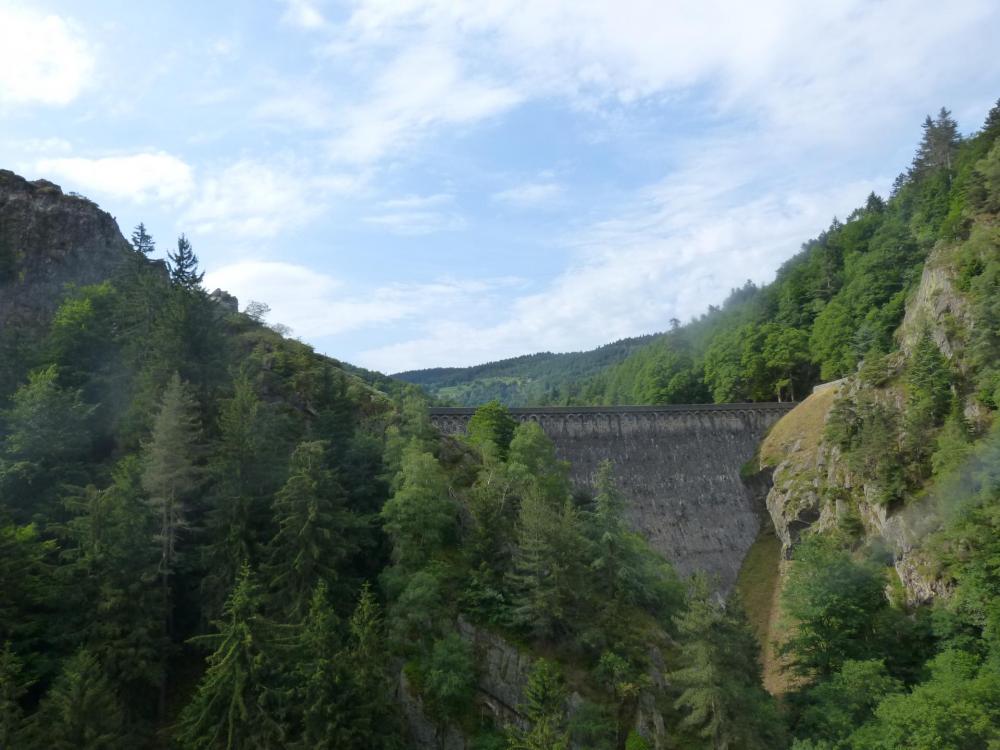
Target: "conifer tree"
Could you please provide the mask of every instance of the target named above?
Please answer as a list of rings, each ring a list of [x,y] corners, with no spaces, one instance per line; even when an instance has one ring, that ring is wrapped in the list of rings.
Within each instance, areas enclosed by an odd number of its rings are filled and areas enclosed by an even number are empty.
[[[768,750],[783,746],[783,728],[770,696],[762,689],[757,644],[736,603],[731,601],[723,609],[712,600],[705,578],[695,578],[687,609],[674,620],[682,643],[681,668],[670,674],[670,680],[682,690],[674,705],[685,714],[681,725],[693,730],[707,750]]]
[[[345,494],[333,472],[326,468],[326,445],[323,441],[301,442],[292,456],[288,480],[275,496],[273,511],[279,527],[277,534],[270,544],[267,571],[270,591],[278,608],[294,621],[300,620],[307,613],[314,589],[321,582],[331,585],[338,580],[337,568],[355,549],[352,532],[360,527],[358,520],[345,506]]]
[[[178,238],[176,251],[168,253],[171,280],[173,284],[181,288],[192,290],[199,288],[205,273],[198,271],[198,258],[194,253],[188,239],[183,234]]]
[[[24,717],[20,701],[30,685],[23,673],[23,665],[8,640],[0,654],[0,748],[16,748],[15,740],[21,731]]]
[[[155,420],[150,441],[147,445],[142,484],[149,496],[149,503],[158,515],[157,540],[160,546],[160,560],[159,567],[164,591],[169,592],[170,578],[177,564],[179,539],[188,525],[187,517],[188,503],[199,484],[202,472],[197,463],[201,449],[198,407],[176,372],[168,383],[163,395],[160,410]]]
[[[198,637],[193,642],[215,647],[208,659],[208,667],[191,701],[182,711],[176,737],[180,746],[186,750],[266,750],[284,746],[287,728],[282,720],[291,707],[282,703],[282,696],[276,687],[283,657],[287,652],[290,638],[287,628],[275,624],[263,616],[261,598],[248,567],[244,566],[235,588],[226,603],[222,619],[216,622],[217,634]]]
[[[296,746],[318,750],[332,750],[343,746],[346,683],[350,679],[340,659],[340,646],[336,616],[328,600],[326,584],[321,581],[315,589],[308,612],[300,626],[296,640],[295,701],[297,712],[301,712],[301,727]]]
[[[204,548],[204,568],[207,573],[202,586],[206,599],[206,609],[212,617],[218,614],[225,598],[232,589],[244,561],[252,566],[260,561],[266,511],[265,497],[270,487],[273,446],[268,443],[261,403],[248,376],[242,374],[235,377],[233,396],[223,403],[219,421],[219,440],[210,464],[210,473],[215,481],[206,527],[206,544]]]
[[[42,750],[78,750],[84,748],[95,750],[124,750],[130,746],[126,736],[122,709],[111,686],[94,656],[85,650],[80,650],[66,662],[62,671],[42,701],[37,712],[33,715],[26,731],[29,738],[28,746]]]
[[[179,542],[188,526],[188,507],[194,493],[199,486],[202,472],[197,462],[201,452],[199,417],[196,404],[175,372],[164,390],[160,409],[155,419],[150,440],[146,446],[142,485],[148,495],[148,501],[157,518],[155,537],[159,553],[158,574],[166,616],[165,628],[168,636],[173,636],[172,579],[178,563]],[[161,684],[160,703],[161,716],[165,707],[166,685],[165,678]]]
[[[123,687],[126,706],[140,708],[163,679],[163,655],[167,648],[165,629],[166,615],[162,589],[158,586],[160,553],[147,542],[154,535],[159,518],[141,494],[142,465],[136,457],[127,457],[115,468],[112,485],[102,491],[89,486],[66,501],[66,507],[73,515],[65,527],[66,546],[62,570],[72,611],[79,617],[87,648],[103,664],[103,671],[115,684]]]
[[[147,232],[143,223],[139,223],[135,228],[131,236],[131,243],[136,252],[147,257],[155,251],[155,243],[153,239]]]
[[[513,570],[508,578],[514,591],[513,619],[519,625],[540,638],[550,638],[568,630],[574,619],[574,608],[584,586],[583,563],[586,545],[579,513],[568,497],[561,500],[543,497],[536,492],[529,492],[522,502],[518,522],[518,539]]]
[[[565,689],[561,675],[556,664],[548,659],[539,659],[532,668],[525,690],[525,702],[519,707],[529,722],[529,728],[525,730],[511,728],[507,746],[509,750],[569,750],[569,734],[566,728]]]
[[[951,112],[942,106],[936,118],[927,116],[922,126],[923,132],[922,139],[910,170],[911,177],[919,177],[931,171],[942,169],[950,173],[953,167],[955,154],[961,141],[956,121],[951,117]]]

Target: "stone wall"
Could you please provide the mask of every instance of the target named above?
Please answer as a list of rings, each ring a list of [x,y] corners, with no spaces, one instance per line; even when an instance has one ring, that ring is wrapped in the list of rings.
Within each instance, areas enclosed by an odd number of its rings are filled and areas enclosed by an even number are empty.
[[[649,407],[552,407],[510,410],[519,421],[536,421],[553,440],[559,456],[571,463],[572,478],[578,486],[589,487],[601,461],[611,460],[620,487],[629,500],[629,516],[634,527],[684,575],[701,570],[717,578],[719,590],[726,593],[734,584],[742,561],[760,528],[766,486],[744,481],[740,468],[753,457],[767,429],[791,408],[793,404],[726,404]],[[475,409],[460,408],[432,408],[431,422],[446,434],[463,433]]]

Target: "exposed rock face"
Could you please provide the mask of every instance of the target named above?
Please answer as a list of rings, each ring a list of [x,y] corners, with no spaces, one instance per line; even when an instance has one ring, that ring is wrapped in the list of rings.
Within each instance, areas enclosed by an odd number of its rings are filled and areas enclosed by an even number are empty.
[[[529,728],[529,723],[519,710],[525,701],[525,693],[536,657],[493,632],[478,627],[459,617],[457,629],[462,638],[472,645],[477,665],[476,702],[481,715],[489,718],[496,727]],[[399,699],[407,726],[412,747],[418,750],[468,750],[470,741],[455,725],[438,726],[428,717],[420,697],[414,689],[403,670],[400,674]],[[664,750],[667,746],[667,733],[664,718],[657,705],[655,691],[666,687],[661,656],[655,648],[651,650],[650,689],[640,696],[634,727],[649,743],[652,750]],[[566,714],[571,719],[584,702],[579,693],[571,692],[566,699]],[[588,750],[574,743],[571,750]]]
[[[672,562],[683,576],[700,570],[715,578],[720,592],[728,592],[734,584],[743,559],[759,533],[768,475],[747,482],[741,475],[741,468],[752,458],[767,429],[790,408],[790,404],[733,404],[654,407],[578,407],[510,410],[517,419],[536,421],[553,441],[558,455],[571,463],[571,476],[576,485],[589,487],[601,462],[611,460],[620,488],[628,499],[628,513],[633,527],[648,539],[652,546]],[[463,432],[473,409],[432,409],[431,419],[444,433]]]
[[[891,513],[878,499],[878,490],[850,471],[838,448],[824,441],[823,430],[828,414],[836,398],[855,393],[860,385],[853,379],[846,379],[809,397],[779,422],[763,444],[761,452],[762,461],[774,464],[773,485],[765,502],[776,532],[781,541],[783,556],[788,558],[804,530],[832,531],[846,514],[857,512],[866,537],[882,539],[893,556],[893,563],[910,603],[925,602],[946,592],[946,587],[929,572],[920,542],[937,519],[931,509],[912,506],[904,512]],[[901,394],[891,390],[881,394],[885,398],[900,401]]]
[[[217,304],[224,309],[232,313],[238,312],[239,303],[237,297],[221,289],[218,288],[209,294],[209,298],[213,300]]]
[[[45,180],[30,182],[6,170],[0,170],[0,329],[14,325],[28,329],[44,325],[60,302],[67,284],[85,285],[100,282],[112,276],[134,251],[122,235],[114,219],[95,204],[85,198],[64,194],[59,187]]]

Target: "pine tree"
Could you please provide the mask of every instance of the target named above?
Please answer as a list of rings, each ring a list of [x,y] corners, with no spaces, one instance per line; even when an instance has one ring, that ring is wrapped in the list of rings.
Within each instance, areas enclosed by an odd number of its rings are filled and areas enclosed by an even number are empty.
[[[8,640],[0,654],[0,748],[6,749],[16,747],[15,741],[22,728],[24,717],[20,701],[31,684],[23,674],[23,665]]]
[[[942,169],[950,174],[953,168],[954,158],[961,141],[956,121],[951,117],[951,112],[942,106],[937,117],[932,119],[929,114],[922,125],[923,133],[922,138],[910,170],[910,176],[918,178],[931,171]]]
[[[681,668],[670,674],[670,680],[682,690],[674,705],[685,714],[681,725],[693,730],[705,747],[714,750],[766,750],[783,746],[783,728],[772,699],[762,688],[757,643],[735,601],[723,608],[712,601],[711,593],[704,578],[695,578],[688,607],[675,621],[681,643]]]
[[[269,563],[266,569],[269,579],[269,587],[277,606],[295,622],[307,614],[313,592],[320,581],[332,585],[338,578],[338,567],[355,549],[352,532],[359,527],[359,521],[345,506],[345,493],[331,470],[326,468],[326,444],[321,441],[300,443],[292,456],[288,480],[274,498],[273,512],[280,529],[270,545]]]
[[[266,750],[284,746],[287,729],[282,718],[292,708],[282,702],[282,696],[275,686],[291,639],[287,629],[263,617],[261,598],[248,567],[244,566],[235,588],[226,603],[222,620],[215,623],[218,634],[198,637],[193,642],[215,647],[208,659],[208,667],[191,701],[181,712],[176,740],[184,750]]]
[[[165,389],[160,409],[155,419],[151,439],[146,446],[142,485],[148,494],[149,503],[157,517],[155,537],[159,551],[158,574],[167,619],[165,626],[168,637],[173,635],[171,582],[178,563],[178,542],[188,526],[188,505],[200,482],[201,470],[197,463],[201,451],[199,418],[196,404],[175,372]],[[164,711],[166,683],[165,678],[161,685],[160,710]]]
[[[152,254],[155,250],[155,243],[153,239],[147,232],[143,223],[139,223],[135,228],[131,236],[131,243],[136,252],[146,257]]]
[[[511,728],[508,743],[508,750],[569,750],[569,734],[566,727],[566,692],[562,677],[556,664],[548,659],[540,659],[534,664],[525,688],[525,699],[519,708],[531,725],[525,730]]]
[[[206,527],[206,544],[204,548],[204,567],[206,574],[202,588],[205,595],[205,608],[210,617],[217,616],[226,597],[233,587],[243,563],[257,564],[262,556],[261,543],[267,508],[264,499],[271,486],[273,445],[269,442],[262,412],[262,406],[251,381],[244,373],[234,379],[233,397],[223,403],[219,421],[219,442],[208,469],[215,481]]]
[[[30,739],[29,746],[47,750],[117,750],[129,747],[124,724],[123,712],[112,688],[96,659],[87,650],[80,650],[66,662],[64,668],[43,700],[36,714],[31,718],[27,733]]]
[[[81,629],[88,649],[101,663],[110,680],[123,688],[127,706],[134,706],[137,713],[163,679],[163,655],[167,648],[165,629],[166,615],[162,589],[158,586],[160,553],[147,542],[155,533],[158,516],[145,500],[141,490],[142,464],[136,457],[127,457],[115,468],[112,485],[104,490],[88,487],[66,500],[66,507],[73,515],[64,528],[66,548],[63,554],[66,563],[61,569],[71,603],[70,608],[81,620]]]
[[[174,285],[186,289],[198,289],[204,276],[204,272],[198,273],[198,258],[194,253],[188,239],[183,234],[178,238],[176,251],[168,253],[171,280]]]
[[[321,582],[315,588],[308,612],[300,626],[296,641],[295,698],[296,712],[301,712],[301,730],[294,746],[319,750],[333,750],[344,745],[345,701],[346,683],[350,678],[341,660],[337,618],[327,598],[327,586]]]
[[[574,621],[575,606],[584,586],[583,563],[586,545],[579,513],[568,497],[560,501],[542,497],[536,492],[531,492],[522,501],[518,523],[518,542],[514,557],[514,567],[509,580],[514,592],[513,618],[516,623],[539,638],[551,638],[567,631]]]

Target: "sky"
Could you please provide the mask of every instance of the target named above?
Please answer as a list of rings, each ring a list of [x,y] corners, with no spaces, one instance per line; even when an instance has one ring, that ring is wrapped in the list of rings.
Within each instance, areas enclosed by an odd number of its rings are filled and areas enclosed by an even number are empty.
[[[993,0],[864,0],[727,2],[660,0],[418,0],[171,2],[0,0],[0,166],[88,196],[116,217],[126,236],[142,220],[164,254],[186,232],[206,272],[205,285],[270,305],[270,318],[326,354],[380,371],[467,365],[538,351],[573,351],[668,328],[668,320],[695,317],[749,279],[762,284],[809,239],[862,203],[871,190],[883,195],[911,160],[925,115],[947,105],[966,134],[976,130],[1000,95],[1000,4]]]

